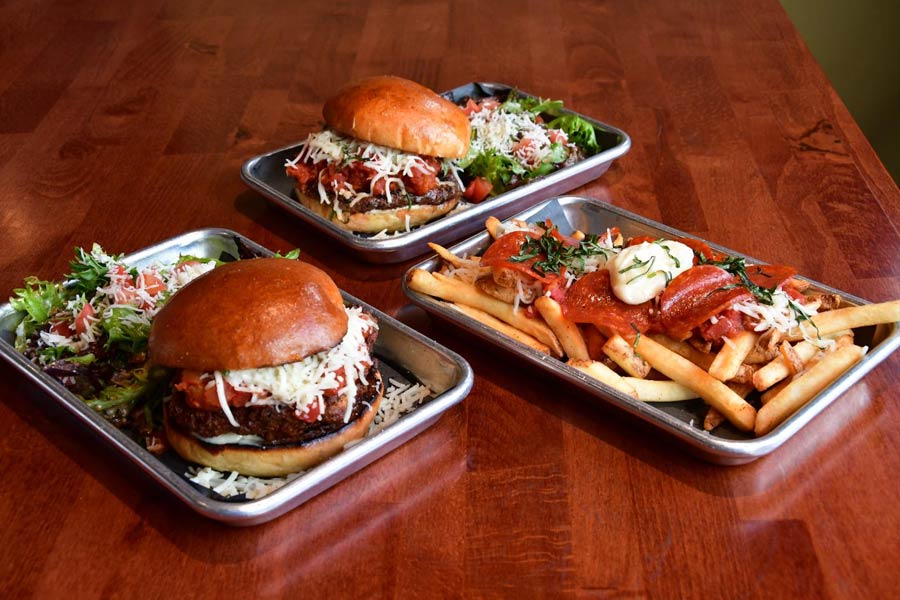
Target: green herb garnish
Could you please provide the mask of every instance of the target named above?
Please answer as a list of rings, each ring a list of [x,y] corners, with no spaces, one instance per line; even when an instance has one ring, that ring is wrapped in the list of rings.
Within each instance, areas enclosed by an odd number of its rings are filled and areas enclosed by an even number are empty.
[[[607,257],[611,250],[601,245],[598,236],[594,234],[589,234],[576,245],[569,245],[551,234],[558,229],[554,225],[539,238],[528,238],[521,246],[518,255],[510,257],[511,262],[524,262],[544,254],[545,259],[536,261],[531,265],[533,269],[543,276],[549,273],[560,274],[562,267],[583,271],[585,266],[585,259],[601,254]],[[543,223],[537,225],[544,227]]]

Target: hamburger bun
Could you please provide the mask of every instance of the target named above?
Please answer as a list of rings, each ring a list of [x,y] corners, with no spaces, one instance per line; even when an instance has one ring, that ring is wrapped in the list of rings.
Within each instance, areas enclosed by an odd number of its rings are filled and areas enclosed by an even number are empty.
[[[329,127],[345,135],[408,152],[444,158],[460,158],[467,154],[470,138],[470,121],[461,108],[418,83],[395,76],[377,76],[347,85],[324,103],[323,117]]]
[[[326,273],[308,263],[276,258],[261,258],[224,264],[197,279],[177,292],[154,318],[149,337],[150,362],[163,366],[200,371],[258,368],[300,361],[308,356],[336,346],[346,334],[348,320],[339,289]],[[253,306],[252,317],[248,317],[248,308]]]
[[[295,194],[300,203],[313,212],[347,230],[360,233],[375,234],[385,230],[389,232],[400,231],[405,231],[407,224],[406,220],[408,215],[410,228],[424,224],[446,214],[455,208],[459,202],[458,198],[436,205],[414,204],[393,209],[374,210],[358,213],[344,212],[341,218],[334,214],[331,206],[324,204],[317,198],[310,197],[297,188]]]
[[[170,424],[167,418],[164,423],[167,437],[173,449],[184,459],[222,471],[236,471],[244,475],[259,477],[271,477],[282,476],[308,469],[341,452],[346,444],[365,435],[379,408],[383,393],[383,385],[380,374],[374,370],[378,385],[378,395],[371,399],[359,398],[357,402],[366,401],[368,405],[360,416],[340,429],[324,436],[307,442],[279,446],[259,447],[234,444],[216,445],[205,442],[191,435],[185,434]]]

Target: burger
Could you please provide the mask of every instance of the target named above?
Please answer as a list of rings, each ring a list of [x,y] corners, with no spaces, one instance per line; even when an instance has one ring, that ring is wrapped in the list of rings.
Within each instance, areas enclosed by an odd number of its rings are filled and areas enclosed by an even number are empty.
[[[462,183],[451,160],[465,156],[469,148],[470,122],[461,108],[418,83],[394,76],[379,76],[345,86],[325,103],[323,109],[325,130],[308,135],[295,159],[286,162],[286,173],[296,180],[295,193],[297,199],[310,210],[348,230],[361,233],[395,232],[417,226],[444,215],[456,207],[463,193]]]
[[[154,318],[149,337],[150,363],[175,369],[173,392],[163,407],[165,433],[171,446],[183,459],[219,470],[264,477],[278,476],[307,469],[341,451],[348,442],[364,436],[380,405],[383,386],[372,351],[379,328],[376,319],[359,307],[346,307],[334,282],[321,270],[307,263],[281,258],[258,258],[223,264],[177,291]]]

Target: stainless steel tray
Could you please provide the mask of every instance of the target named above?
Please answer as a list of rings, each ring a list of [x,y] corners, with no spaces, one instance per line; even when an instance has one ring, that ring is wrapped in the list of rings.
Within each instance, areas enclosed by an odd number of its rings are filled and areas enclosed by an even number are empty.
[[[35,383],[74,416],[181,500],[202,515],[235,525],[254,525],[273,519],[296,507],[399,446],[435,422],[443,412],[463,399],[471,389],[473,378],[471,368],[463,358],[356,298],[344,293],[345,303],[363,306],[378,319],[380,331],[375,350],[386,384],[389,377],[408,383],[412,381],[424,384],[433,391],[433,396],[397,421],[288,483],[283,487],[259,499],[225,499],[214,492],[191,483],[184,475],[190,465],[171,451],[159,457],[150,453],[126,433],[112,425],[54,379],[35,366],[14,348],[15,328],[23,316],[7,304],[0,305],[0,355]],[[203,257],[228,257],[232,259],[273,255],[271,251],[232,231],[221,229],[205,229],[184,234],[126,256],[127,263],[140,267],[158,261],[172,261],[185,254]]]
[[[476,335],[507,350],[577,386],[586,392],[588,397],[603,399],[682,440],[692,452],[711,462],[732,465],[747,463],[771,452],[783,444],[900,345],[898,323],[856,330],[857,344],[869,346],[869,352],[862,360],[787,420],[767,435],[755,438],[726,424],[709,433],[701,429],[707,406],[700,400],[671,403],[650,403],[638,401],[585,375],[576,369],[513,340],[446,306],[436,299],[408,289],[405,276],[403,282],[404,291],[411,300],[428,311],[456,324]],[[515,216],[529,222],[550,219],[564,233],[574,230],[597,233],[617,225],[626,237],[646,235],[657,237],[690,236],[677,230],[590,198],[569,196],[551,199]],[[467,255],[480,254],[490,243],[490,236],[485,232],[451,247],[454,253]],[[855,305],[868,303],[862,299],[808,279],[814,289],[840,295],[846,303]],[[412,267],[433,271],[440,267],[440,259],[435,256]],[[718,245],[709,245],[730,255],[746,257],[752,264],[761,262]]]
[[[286,175],[284,166],[287,159],[294,159],[298,151],[298,143],[250,159],[242,165],[241,175],[245,183],[262,194],[274,204],[297,216],[359,254],[362,258],[375,263],[397,263],[428,253],[427,242],[450,243],[479,229],[487,216],[507,217],[542,199],[571,190],[599,177],[606,172],[612,162],[626,153],[631,147],[630,138],[624,131],[564,108],[560,114],[577,114],[594,126],[599,143],[604,150],[582,161],[463,210],[436,220],[406,233],[383,239],[376,239],[371,236],[349,232],[309,210],[292,197],[294,180]],[[477,99],[508,92],[514,88],[505,84],[472,82],[442,94],[456,103],[467,97]],[[524,96],[531,97],[528,93],[518,92]]]

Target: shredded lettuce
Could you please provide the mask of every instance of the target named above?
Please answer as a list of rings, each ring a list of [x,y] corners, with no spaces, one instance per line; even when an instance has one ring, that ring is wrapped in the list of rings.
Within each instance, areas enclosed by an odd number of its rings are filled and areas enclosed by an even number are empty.
[[[25,279],[25,288],[14,289],[14,296],[10,298],[10,303],[13,308],[26,313],[23,323],[23,329],[24,335],[28,336],[38,327],[48,322],[53,314],[64,307],[66,302],[66,292],[62,285],[52,282],[40,280],[32,276]]]
[[[596,138],[596,132],[593,126],[585,120],[579,116],[570,114],[555,118],[548,125],[548,127],[563,130],[567,135],[569,140],[584,150],[589,155],[595,154],[601,150]]]
[[[106,332],[108,336],[107,347],[115,345],[129,352],[138,352],[146,348],[150,327],[149,321],[138,317],[139,309],[126,305],[111,307],[101,321],[101,326]]]

